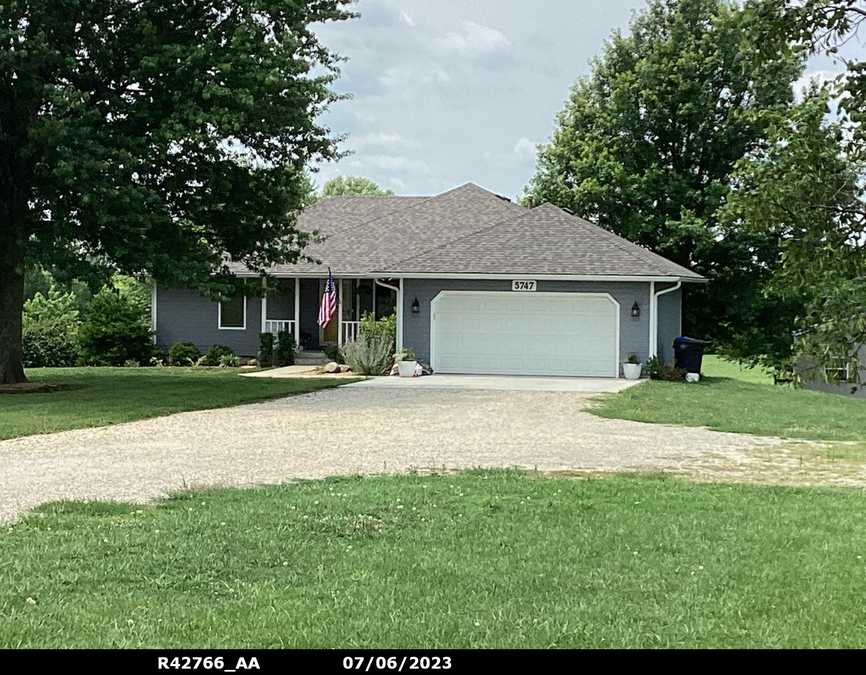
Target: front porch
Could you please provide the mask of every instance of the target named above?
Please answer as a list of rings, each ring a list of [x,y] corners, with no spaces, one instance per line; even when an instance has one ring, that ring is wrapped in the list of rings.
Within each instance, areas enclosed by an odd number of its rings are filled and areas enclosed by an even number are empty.
[[[334,278],[337,294],[337,308],[330,322],[323,328],[318,325],[318,315],[327,277],[314,278],[304,277],[279,277],[265,280],[268,289],[261,299],[261,332],[275,334],[284,331],[293,335],[296,343],[308,350],[318,350],[328,346],[341,346],[357,338],[360,330],[360,319],[365,312],[373,312],[377,319],[395,313],[398,302],[398,292],[391,284],[385,285],[380,281],[368,278]]]

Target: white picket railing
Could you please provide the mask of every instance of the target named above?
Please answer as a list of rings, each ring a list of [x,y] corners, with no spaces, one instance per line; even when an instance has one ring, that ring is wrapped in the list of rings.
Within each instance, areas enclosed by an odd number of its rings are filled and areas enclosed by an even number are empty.
[[[346,343],[356,339],[359,333],[359,322],[355,321],[342,321],[343,332],[341,344],[345,345]]]
[[[265,320],[265,332],[274,334],[275,335],[280,332],[283,331],[293,334],[295,333],[294,325],[296,321],[292,320]]]

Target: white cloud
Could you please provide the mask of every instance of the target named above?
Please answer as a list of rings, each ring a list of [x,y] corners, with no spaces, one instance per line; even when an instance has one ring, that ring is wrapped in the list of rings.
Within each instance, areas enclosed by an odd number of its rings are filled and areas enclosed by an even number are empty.
[[[395,133],[369,133],[363,136],[356,138],[350,138],[348,144],[357,149],[372,147],[383,147],[413,149],[419,149],[423,147],[421,143],[410,139]]]
[[[510,51],[512,44],[510,40],[499,30],[466,20],[463,24],[463,31],[459,33],[449,32],[444,37],[434,39],[431,44],[436,51],[468,56],[483,55]]]
[[[348,166],[363,171],[377,170],[395,172],[400,171],[405,172],[426,174],[430,172],[429,166],[424,162],[416,160],[412,160],[406,157],[391,155],[369,155],[360,157],[348,162]]]
[[[416,23],[408,13],[402,10],[399,10],[399,15],[402,21],[408,25],[408,26],[413,27],[417,25]]]
[[[420,84],[431,84],[446,85],[451,83],[451,77],[443,68],[436,66],[423,65],[416,68],[393,67],[388,69],[385,74],[377,78],[379,83],[388,90],[397,90],[404,95],[416,88]]]
[[[537,151],[536,146],[537,145],[528,138],[524,136],[517,140],[513,149],[513,155],[518,162],[535,163]]]

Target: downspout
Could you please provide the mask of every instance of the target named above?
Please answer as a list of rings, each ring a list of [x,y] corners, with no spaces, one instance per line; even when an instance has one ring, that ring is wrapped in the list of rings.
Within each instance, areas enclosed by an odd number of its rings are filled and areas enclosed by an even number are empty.
[[[151,282],[152,286],[151,291],[151,319],[152,341],[155,346],[157,343],[157,283],[155,278],[151,277]]]
[[[675,285],[669,288],[653,293],[651,312],[651,337],[653,345],[650,356],[658,356],[658,337],[657,333],[658,319],[658,298],[662,295],[675,291],[681,288],[682,284],[681,278]]]
[[[265,333],[267,330],[267,294],[266,279],[263,275],[262,280],[262,284],[263,294],[261,300],[261,333]]]
[[[396,342],[395,346],[397,354],[402,351],[403,343],[403,296],[402,285],[398,287],[388,284],[376,278],[374,280],[375,284],[395,291],[397,295],[396,312],[397,319],[396,334]],[[375,292],[374,299],[375,301]]]
[[[656,347],[657,335],[655,335],[653,331],[654,315],[653,300],[655,292],[655,281],[650,281],[649,298],[650,302],[649,307],[649,318],[648,341],[648,358],[653,357],[657,350]]]

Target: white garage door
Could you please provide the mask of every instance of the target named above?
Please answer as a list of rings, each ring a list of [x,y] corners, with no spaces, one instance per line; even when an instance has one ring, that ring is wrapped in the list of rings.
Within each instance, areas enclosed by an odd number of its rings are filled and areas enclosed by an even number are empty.
[[[618,377],[618,306],[608,295],[529,292],[473,292],[443,291],[432,301],[431,342],[431,359],[434,370],[445,373],[501,374]]]

